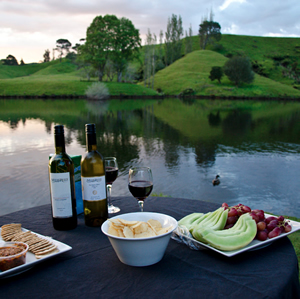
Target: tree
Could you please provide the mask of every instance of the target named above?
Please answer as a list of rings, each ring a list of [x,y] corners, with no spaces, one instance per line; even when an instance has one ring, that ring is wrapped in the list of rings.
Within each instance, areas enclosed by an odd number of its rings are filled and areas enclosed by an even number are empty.
[[[223,72],[222,67],[217,66],[213,66],[215,67],[211,67],[213,68],[211,69],[209,78],[211,81],[218,80],[219,83],[221,83],[221,79],[223,75]]]
[[[223,70],[225,74],[229,79],[231,81],[237,86],[238,86],[242,83],[252,83],[254,79],[254,73],[252,70],[251,62],[250,62],[249,58],[242,56],[234,56],[226,62],[223,68]]]
[[[128,63],[136,57],[139,51],[140,46],[141,46],[139,34],[139,30],[135,28],[131,21],[129,19],[122,17],[119,21],[118,27],[117,27],[115,44],[113,48],[113,59],[117,73],[117,81],[121,83],[122,77],[122,73],[128,68]]]
[[[17,60],[14,56],[10,54],[11,55],[8,55],[4,61],[4,65],[18,65],[18,61]]]
[[[212,43],[213,43],[214,39],[215,41],[219,41],[221,38],[221,27],[219,23],[213,21],[213,12],[211,9],[209,21],[208,22],[207,18],[202,19],[199,29],[200,44],[200,48],[204,50],[205,49],[207,44]]]
[[[25,65],[25,63],[23,59],[24,58],[21,58],[20,65]]]
[[[50,50],[48,49],[46,50],[45,51],[45,52],[43,56],[44,58],[44,62],[49,62],[50,60]]]
[[[173,14],[172,13],[172,17],[168,19],[167,27],[167,31],[165,33],[165,62],[166,66],[171,64],[182,56],[182,42],[181,38],[183,34],[182,20],[180,14],[177,19],[177,16]]]
[[[66,39],[58,39],[56,42],[56,48],[59,53],[61,54],[59,54],[60,62],[62,57],[63,57],[65,51],[65,54],[68,54],[71,46],[73,45]]]
[[[107,78],[107,82],[108,80],[112,81],[116,74],[116,71],[114,63],[109,59],[106,62],[104,72],[105,70],[105,74]]]
[[[185,54],[187,54],[191,52],[192,52],[192,27],[190,24],[189,32],[186,31],[185,34],[186,38],[185,36]]]
[[[144,85],[148,87],[153,89],[154,87],[154,78],[156,67],[156,47],[157,39],[156,35],[151,33],[149,28],[148,30],[148,34],[146,36],[146,44],[144,48],[145,49],[144,62]]]
[[[85,44],[79,47],[79,54],[83,56],[85,61],[91,63],[94,68],[98,70],[99,81],[102,81],[104,73],[105,65],[109,58],[112,62],[113,61],[118,72],[118,81],[120,81],[122,76],[122,72],[126,69],[128,61],[132,60],[140,46],[139,30],[135,29],[131,21],[125,18],[119,19],[114,15],[105,15],[104,17],[100,16],[95,17],[91,25],[88,27],[86,35],[86,40]]]

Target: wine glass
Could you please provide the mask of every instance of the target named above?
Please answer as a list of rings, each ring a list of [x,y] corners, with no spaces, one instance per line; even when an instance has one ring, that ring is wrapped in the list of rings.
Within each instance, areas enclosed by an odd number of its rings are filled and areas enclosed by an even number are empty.
[[[129,190],[133,196],[137,199],[140,207],[140,211],[143,212],[143,209],[144,201],[150,194],[153,188],[153,181],[152,172],[150,168],[148,167],[134,167],[129,170],[129,174],[128,181]]]
[[[111,213],[116,213],[120,211],[120,208],[115,206],[111,203],[111,192],[112,184],[116,179],[118,175],[118,166],[117,159],[114,157],[105,157],[104,159],[105,163],[105,167],[106,183],[108,195],[108,213],[113,214]]]

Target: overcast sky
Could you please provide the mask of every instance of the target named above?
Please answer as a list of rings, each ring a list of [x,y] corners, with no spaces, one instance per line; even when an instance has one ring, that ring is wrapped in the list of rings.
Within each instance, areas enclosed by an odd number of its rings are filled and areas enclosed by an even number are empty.
[[[56,40],[61,38],[68,39],[73,45],[86,36],[86,30],[97,15],[113,14],[119,17],[125,17],[131,20],[134,25],[140,32],[143,42],[148,29],[154,34],[159,35],[160,30],[166,31],[167,19],[173,14],[181,16],[184,30],[188,30],[191,25],[193,32],[193,36],[197,34],[202,17],[208,16],[212,8],[214,15],[214,20],[221,25],[221,33],[226,34],[291,37],[300,37],[300,0],[172,0],[0,0],[0,59],[6,58],[9,54],[14,55],[19,62],[22,57],[25,63],[38,62],[42,60],[45,50],[50,49],[52,59],[52,50],[56,44]]]

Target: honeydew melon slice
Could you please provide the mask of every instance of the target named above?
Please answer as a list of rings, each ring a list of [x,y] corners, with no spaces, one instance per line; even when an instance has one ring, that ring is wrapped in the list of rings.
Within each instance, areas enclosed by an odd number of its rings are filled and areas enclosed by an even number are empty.
[[[200,236],[204,241],[213,247],[220,250],[227,251],[237,250],[246,246],[255,238],[257,231],[257,226],[255,222],[249,214],[243,214],[247,215],[244,224],[246,230],[239,233],[233,234],[232,235],[224,234],[227,230],[219,231],[216,235],[216,231],[212,230],[204,236]],[[220,233],[225,232],[222,234]]]

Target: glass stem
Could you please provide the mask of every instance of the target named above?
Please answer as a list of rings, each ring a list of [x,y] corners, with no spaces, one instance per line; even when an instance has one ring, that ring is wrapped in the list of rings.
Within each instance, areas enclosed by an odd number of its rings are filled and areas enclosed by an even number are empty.
[[[140,211],[143,212],[143,208],[144,202],[143,200],[139,200],[138,203],[140,207]]]
[[[111,191],[112,185],[110,184],[108,184],[107,187],[108,202],[108,206],[111,206]]]

